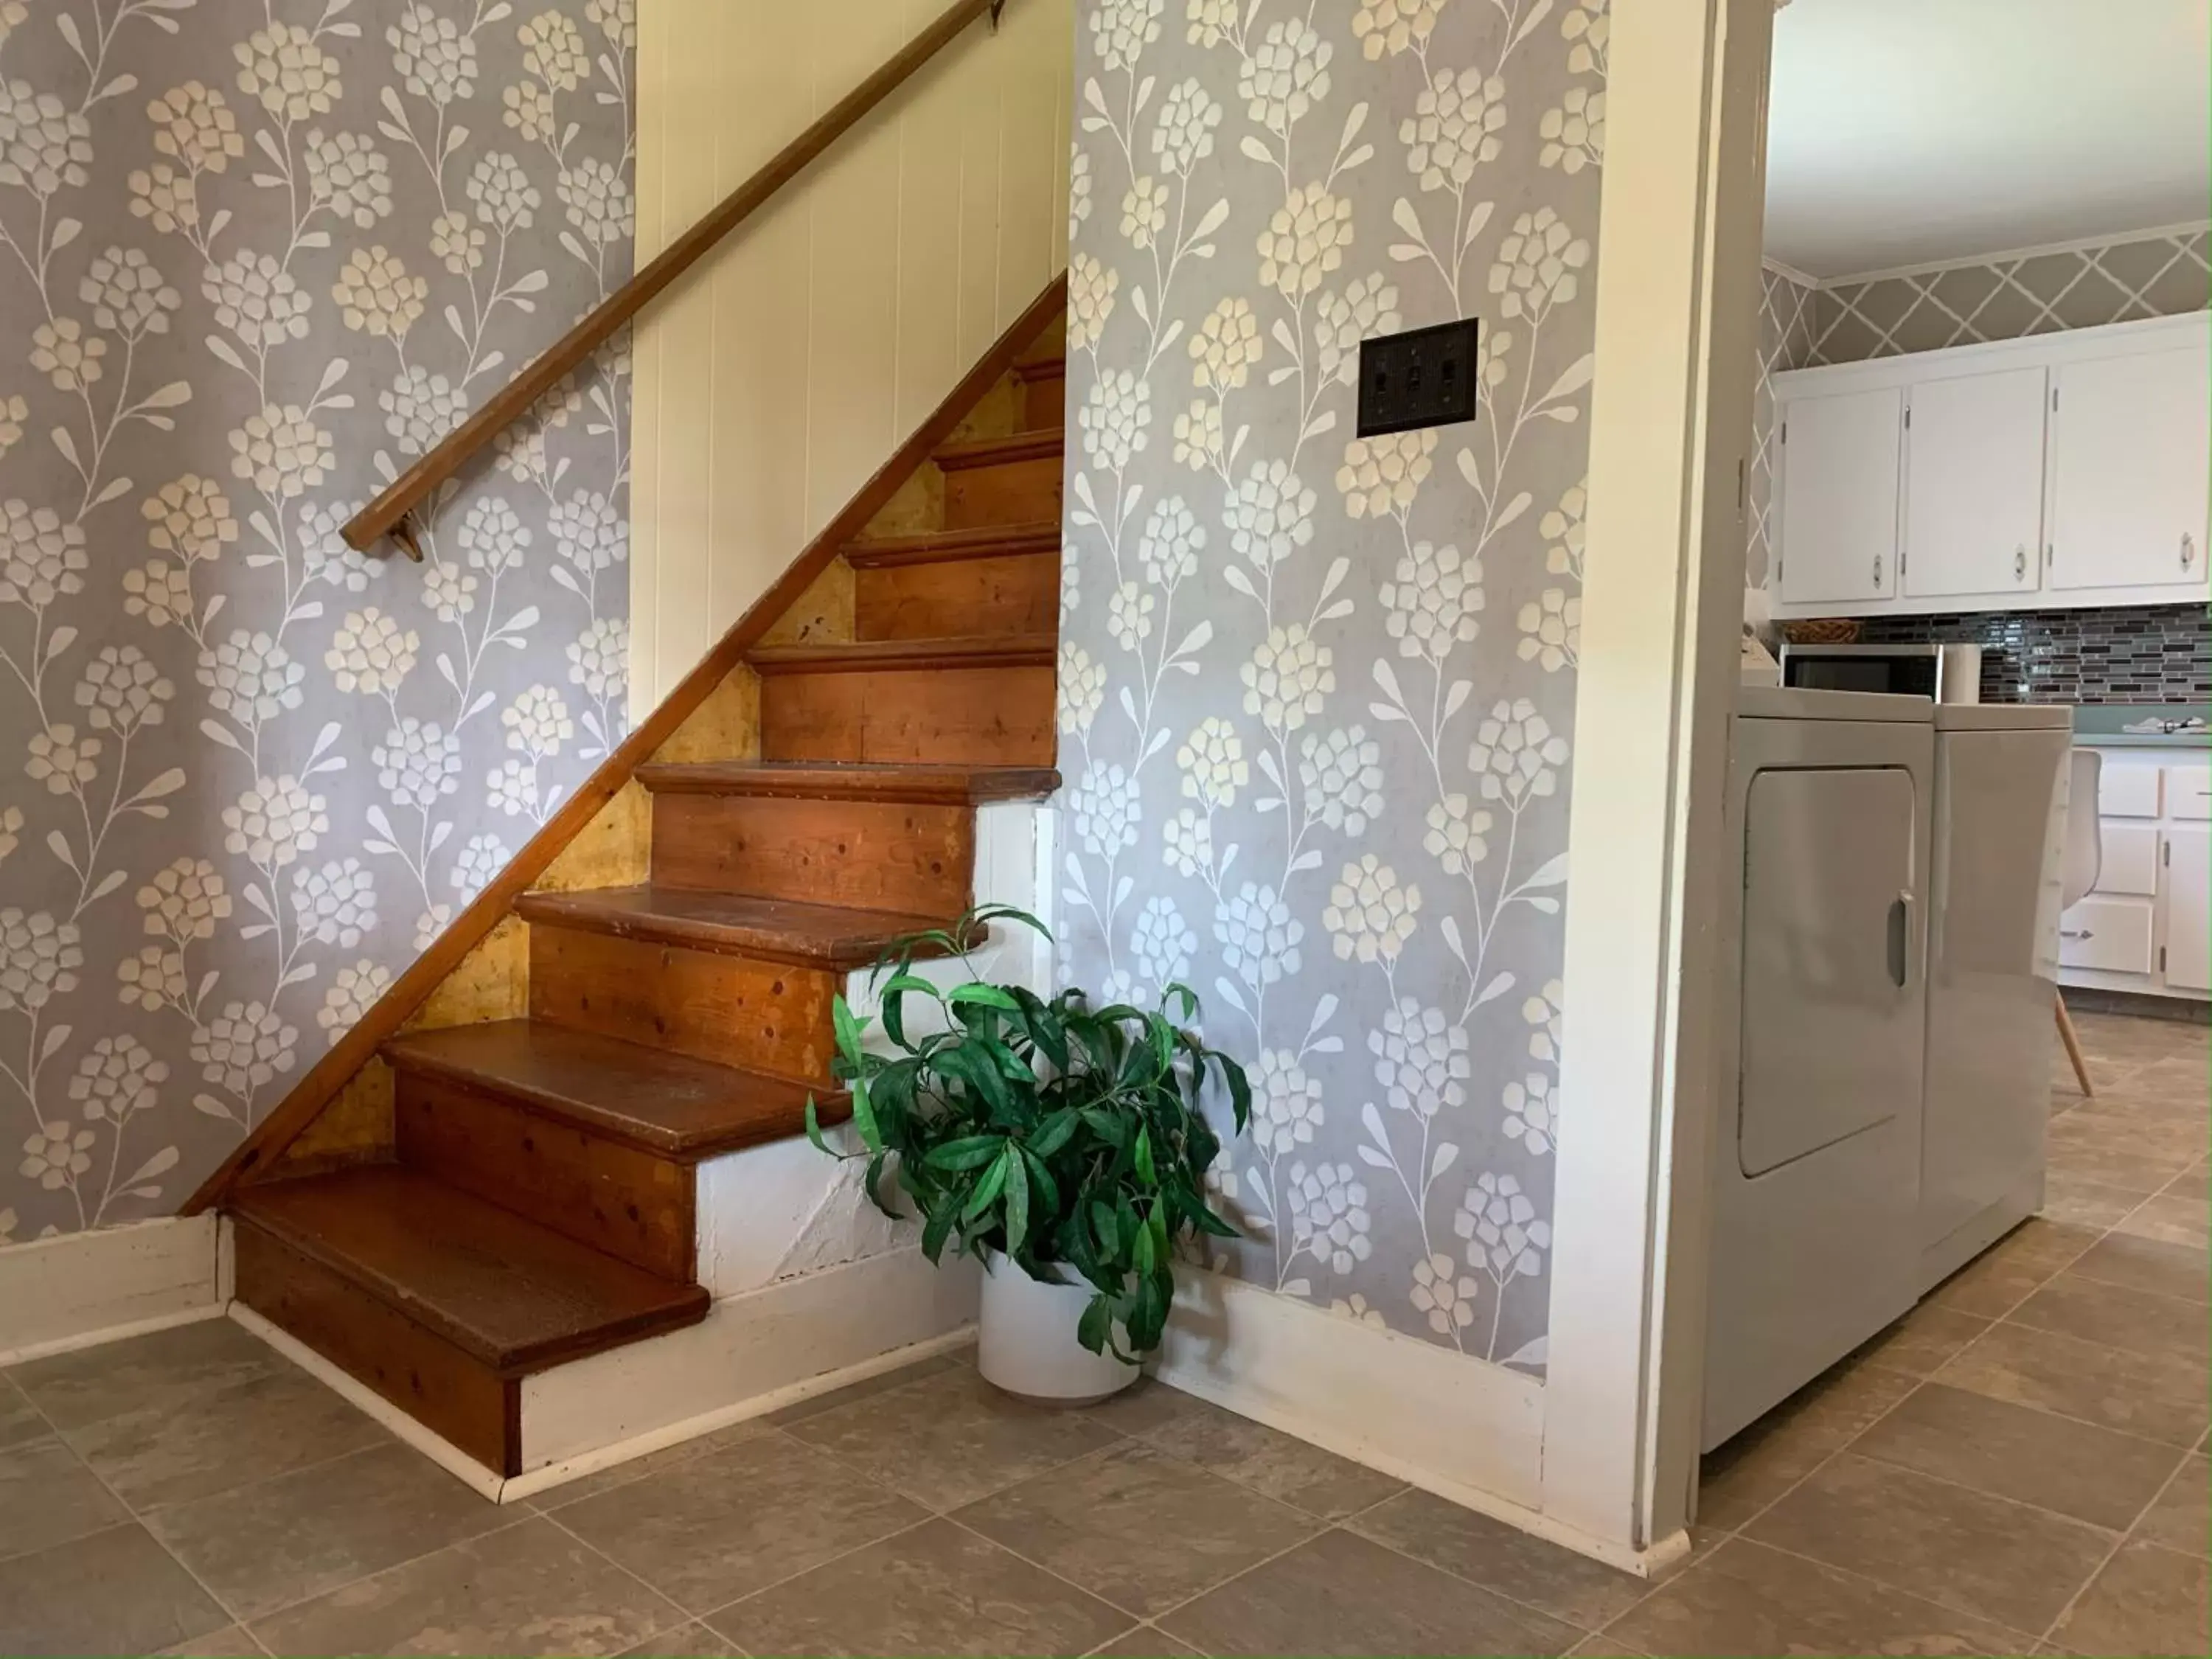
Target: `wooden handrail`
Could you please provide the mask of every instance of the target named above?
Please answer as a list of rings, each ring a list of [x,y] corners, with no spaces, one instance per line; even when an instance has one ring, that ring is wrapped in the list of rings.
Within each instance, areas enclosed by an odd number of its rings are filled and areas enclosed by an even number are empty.
[[[409,520],[422,501],[652,301],[975,20],[988,15],[995,27],[1006,0],[957,0],[931,25],[816,121],[693,227],[600,304],[342,527],[347,544],[364,552],[388,533],[418,562],[423,557]]]

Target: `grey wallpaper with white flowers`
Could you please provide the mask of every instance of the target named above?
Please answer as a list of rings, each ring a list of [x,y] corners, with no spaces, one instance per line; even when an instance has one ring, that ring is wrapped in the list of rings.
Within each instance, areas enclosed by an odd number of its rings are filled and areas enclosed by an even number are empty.
[[[617,354],[555,393],[436,507],[422,566],[351,553],[337,534],[344,519],[629,272],[634,0],[0,0],[0,1240],[111,1224],[172,1211],[465,903],[619,733],[627,653],[627,367]]]
[[[1085,0],[1079,32],[1069,337],[1072,410],[1060,691],[1065,849],[1057,902],[1063,972],[1100,994],[1146,997],[1184,980],[1205,999],[1207,1035],[1251,1066],[1257,1119],[1222,1168],[1220,1196],[1249,1233],[1214,1265],[1285,1295],[1540,1375],[1545,1366],[1567,836],[1608,23],[1603,0]],[[1354,376],[1362,337],[1471,314],[1481,319],[1476,422],[1363,442],[1353,436]]]

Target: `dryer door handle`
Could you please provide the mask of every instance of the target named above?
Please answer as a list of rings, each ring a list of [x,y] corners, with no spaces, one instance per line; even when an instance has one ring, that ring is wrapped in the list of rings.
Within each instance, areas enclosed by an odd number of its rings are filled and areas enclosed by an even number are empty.
[[[1888,945],[1890,972],[1895,985],[1901,989],[1907,988],[1910,980],[1912,894],[1908,890],[1901,890],[1890,907]]]

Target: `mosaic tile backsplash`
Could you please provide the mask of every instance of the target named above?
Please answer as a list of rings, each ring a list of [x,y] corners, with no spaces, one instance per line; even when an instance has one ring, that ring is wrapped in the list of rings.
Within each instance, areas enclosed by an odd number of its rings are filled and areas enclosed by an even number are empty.
[[[2051,704],[2202,704],[2212,699],[2212,618],[2203,605],[2182,605],[2063,611],[2032,611],[1871,618],[1864,622],[1863,637],[1868,643],[1978,642],[1984,649],[1981,693],[1984,702]]]

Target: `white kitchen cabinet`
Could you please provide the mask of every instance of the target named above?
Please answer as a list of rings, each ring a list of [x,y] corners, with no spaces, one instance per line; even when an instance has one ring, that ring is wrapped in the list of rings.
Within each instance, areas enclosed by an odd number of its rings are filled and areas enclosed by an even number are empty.
[[[2039,366],[1927,380],[1910,388],[1906,416],[1906,494],[1902,591],[1911,597],[1960,597],[2034,592],[2040,587],[2047,371]]]
[[[1844,604],[1885,599],[1895,589],[1901,479],[1904,392],[1899,386],[1796,400],[1788,411],[1783,433],[1782,535],[1784,548],[1780,579],[1783,598],[1790,604]]]
[[[2212,992],[2212,769],[2201,756],[2183,761],[2167,751],[2130,746],[2103,747],[2086,738],[2078,746],[2099,748],[2103,758],[2099,792],[2100,875],[2089,896],[2064,913],[2061,924],[2059,976],[2063,984],[2201,1000]]]
[[[2050,465],[2051,504],[2048,585],[2054,589],[2157,586],[2202,578],[2205,571],[2209,444],[2212,444],[2212,413],[2208,413],[2208,380],[2212,378],[2212,353],[2201,340],[2188,349],[2064,363],[2055,369]]]
[[[2162,961],[2163,980],[2171,988],[2203,992],[2212,989],[2212,830],[2169,830],[2165,835],[2162,906],[2165,927]]]
[[[1773,380],[1779,441],[1769,597],[1777,619],[2207,602],[2207,487],[2212,477],[2212,313],[2199,313],[1777,374]]]

